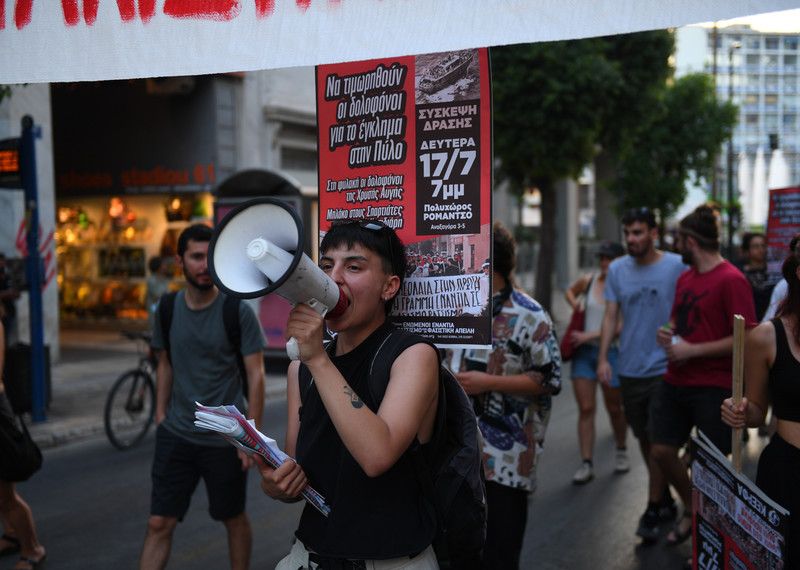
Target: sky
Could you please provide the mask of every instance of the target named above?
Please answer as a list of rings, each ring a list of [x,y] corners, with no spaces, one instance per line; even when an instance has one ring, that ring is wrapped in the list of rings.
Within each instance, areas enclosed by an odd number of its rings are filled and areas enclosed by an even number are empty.
[[[748,24],[755,29],[764,32],[800,33],[800,9],[782,11],[750,16],[717,22],[718,26],[722,27],[737,24]],[[709,27],[713,26],[713,22],[698,25]]]

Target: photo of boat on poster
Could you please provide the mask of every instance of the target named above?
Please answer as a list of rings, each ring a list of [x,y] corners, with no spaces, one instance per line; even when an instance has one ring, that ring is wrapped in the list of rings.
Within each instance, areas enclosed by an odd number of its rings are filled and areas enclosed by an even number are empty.
[[[417,58],[417,68],[420,73],[417,85],[419,91],[428,95],[436,93],[449,86],[453,85],[458,81],[468,75],[472,63],[475,58],[476,50],[463,50],[456,52],[447,52],[443,54],[433,54]],[[435,63],[425,66],[425,61],[433,58]]]

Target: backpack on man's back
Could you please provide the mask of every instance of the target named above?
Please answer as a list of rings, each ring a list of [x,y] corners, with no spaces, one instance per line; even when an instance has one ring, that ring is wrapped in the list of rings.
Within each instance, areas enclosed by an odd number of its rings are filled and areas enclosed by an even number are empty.
[[[453,374],[439,361],[440,388],[433,436],[430,443],[422,448],[417,441],[412,453],[420,481],[426,496],[437,511],[437,535],[433,544],[441,569],[468,569],[481,567],[482,552],[486,537],[486,497],[482,453],[482,440],[472,404]],[[393,330],[385,339],[374,355],[370,367],[370,378],[388,378],[390,373],[389,365],[409,344],[412,334],[402,330]],[[370,382],[369,387],[375,401],[381,402],[385,393],[386,385]]]

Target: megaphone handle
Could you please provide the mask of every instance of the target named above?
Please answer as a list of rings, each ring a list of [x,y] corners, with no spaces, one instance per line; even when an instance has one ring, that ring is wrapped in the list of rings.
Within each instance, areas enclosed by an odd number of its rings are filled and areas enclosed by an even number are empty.
[[[300,358],[299,346],[296,337],[291,337],[286,344],[286,349],[288,357],[292,360],[299,360]],[[323,316],[326,314],[329,308],[321,302],[315,299],[312,299],[304,303]]]
[[[299,346],[296,338],[292,337],[286,342],[286,349],[288,357],[292,360],[300,360]]]

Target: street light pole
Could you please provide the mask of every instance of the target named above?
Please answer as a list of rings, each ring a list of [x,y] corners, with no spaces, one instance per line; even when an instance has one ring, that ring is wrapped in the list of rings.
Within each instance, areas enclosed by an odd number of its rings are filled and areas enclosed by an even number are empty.
[[[733,259],[734,254],[733,241],[733,235],[735,230],[734,223],[733,184],[733,129],[728,142],[727,173],[727,199],[728,203],[727,207],[728,215],[728,242],[727,246],[729,259]],[[728,102],[733,103],[733,51],[741,47],[741,42],[735,41],[730,43],[728,52],[729,56],[728,67]]]

